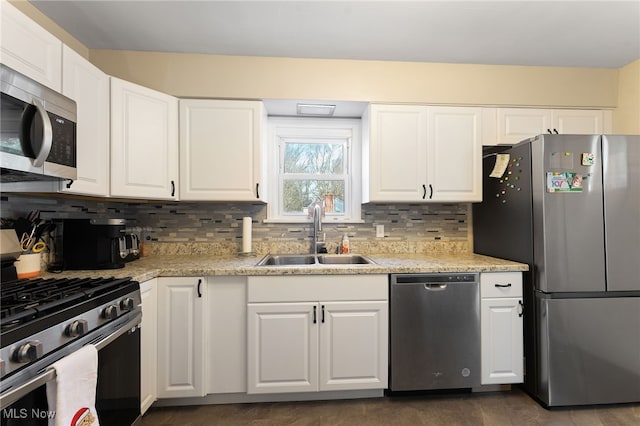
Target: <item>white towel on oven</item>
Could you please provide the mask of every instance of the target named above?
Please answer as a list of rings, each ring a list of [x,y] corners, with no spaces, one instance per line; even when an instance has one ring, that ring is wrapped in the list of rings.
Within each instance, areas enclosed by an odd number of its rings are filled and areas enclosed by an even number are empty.
[[[46,392],[50,411],[55,411],[55,417],[49,419],[49,426],[98,426],[99,422],[95,407],[98,358],[97,349],[92,345],[87,345],[63,358],[52,365],[56,372],[56,379],[47,383]]]

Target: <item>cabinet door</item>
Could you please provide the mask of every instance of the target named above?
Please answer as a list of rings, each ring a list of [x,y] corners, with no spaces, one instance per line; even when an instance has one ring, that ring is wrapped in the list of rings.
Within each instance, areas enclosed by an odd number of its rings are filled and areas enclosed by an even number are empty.
[[[111,77],[111,196],[158,199],[175,199],[177,195],[178,155],[178,100],[171,96],[122,80]]]
[[[206,388],[208,394],[233,393],[245,393],[247,389],[247,318],[246,287],[247,277],[217,276],[207,278],[208,289],[207,294],[207,323],[209,328],[207,332],[207,346],[206,353],[208,382]]]
[[[553,110],[553,128],[557,130],[560,134],[586,134],[590,135],[603,133],[603,112],[599,110]]]
[[[318,305],[314,303],[250,303],[248,307],[248,394],[318,391]]]
[[[204,351],[205,341],[203,308],[204,294],[206,287],[203,278],[196,277],[182,278],[170,277],[172,278],[159,278],[158,285],[158,397],[192,397],[204,395]]]
[[[368,148],[369,152],[368,165],[366,156],[364,159],[363,170],[370,170],[363,178],[368,179],[369,191],[364,191],[363,202],[389,202],[420,201],[427,192],[426,160],[427,156],[427,135],[426,128],[427,122],[426,107],[416,106],[388,105],[372,105],[369,112],[370,122]],[[366,149],[362,152],[366,155]]]
[[[383,389],[387,387],[388,356],[388,302],[320,302],[320,390]]]
[[[497,108],[498,130],[498,144],[514,144],[542,133],[546,133],[553,128],[552,115],[551,110],[547,109],[519,108]]]
[[[1,52],[0,57],[2,63],[38,82],[58,92],[61,92],[62,60],[62,42],[30,19],[7,1],[1,1]]]
[[[142,314],[143,314],[141,326],[141,414],[144,414],[157,398],[157,321],[158,317],[157,312],[157,278],[141,283]]]
[[[428,125],[427,180],[428,192],[426,197],[428,201],[482,201],[482,195],[482,112],[482,108],[429,107],[428,114]]]
[[[262,133],[264,110],[262,103],[254,101],[202,100],[180,100],[180,199],[185,200],[241,201],[265,200],[265,193],[262,175]]]
[[[481,334],[482,384],[496,384],[519,383],[523,382],[523,335],[522,298],[507,298],[485,299],[481,300]]]
[[[77,106],[77,178],[68,189],[64,181],[60,188],[64,192],[97,196],[109,196],[109,190],[109,95],[109,76],[68,47],[63,46],[63,78],[62,93],[76,102]]]

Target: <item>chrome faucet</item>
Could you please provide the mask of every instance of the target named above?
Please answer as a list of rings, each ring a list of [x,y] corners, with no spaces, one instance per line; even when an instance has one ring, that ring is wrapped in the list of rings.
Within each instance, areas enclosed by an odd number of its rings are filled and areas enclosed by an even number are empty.
[[[323,211],[321,202],[317,201],[312,204],[309,212],[312,216],[313,220],[313,231],[312,254],[327,253],[326,244],[323,237],[319,234],[322,232],[322,221]]]

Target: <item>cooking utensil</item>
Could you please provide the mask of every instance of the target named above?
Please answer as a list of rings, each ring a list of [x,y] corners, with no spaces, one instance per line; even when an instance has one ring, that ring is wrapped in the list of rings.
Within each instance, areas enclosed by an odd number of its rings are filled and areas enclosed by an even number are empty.
[[[37,228],[36,226],[33,226],[31,231],[28,235],[26,232],[22,234],[22,236],[20,240],[20,245],[24,253],[30,250],[32,246],[35,242],[33,237]]]
[[[38,253],[42,252],[46,248],[46,244],[44,242],[40,241],[38,241],[30,248],[30,252],[33,253]]]

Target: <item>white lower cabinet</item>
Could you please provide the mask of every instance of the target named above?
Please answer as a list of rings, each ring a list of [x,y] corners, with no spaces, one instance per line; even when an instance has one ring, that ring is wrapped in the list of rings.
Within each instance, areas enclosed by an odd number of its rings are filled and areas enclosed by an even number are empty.
[[[248,304],[248,377],[248,393],[309,392],[318,390],[318,344],[317,303],[266,303]],[[314,312],[316,317],[314,322]]]
[[[522,274],[518,272],[481,273],[481,381],[483,385],[490,384],[506,384],[523,382],[524,363],[523,344],[523,327]]]
[[[249,277],[247,291],[247,333],[247,390],[249,394],[266,393],[309,392],[339,390],[383,389],[387,387],[388,349],[388,275],[356,276],[333,276]]]
[[[206,324],[207,345],[205,353],[207,375],[206,394],[246,393],[247,387],[247,313],[246,291],[247,277],[241,276],[214,276],[207,278],[207,301]]]
[[[205,293],[207,286],[203,277],[160,277],[158,283],[158,397],[163,398],[205,396],[205,370],[204,357],[205,339],[204,308]]]
[[[158,316],[157,307],[157,283],[158,279],[154,278],[140,284],[142,305],[141,342],[141,414],[144,414],[157,398],[157,338],[158,334],[157,325]]]
[[[355,302],[334,302],[320,303],[319,370],[319,390],[375,389],[386,387],[387,379],[388,301],[357,301]]]

